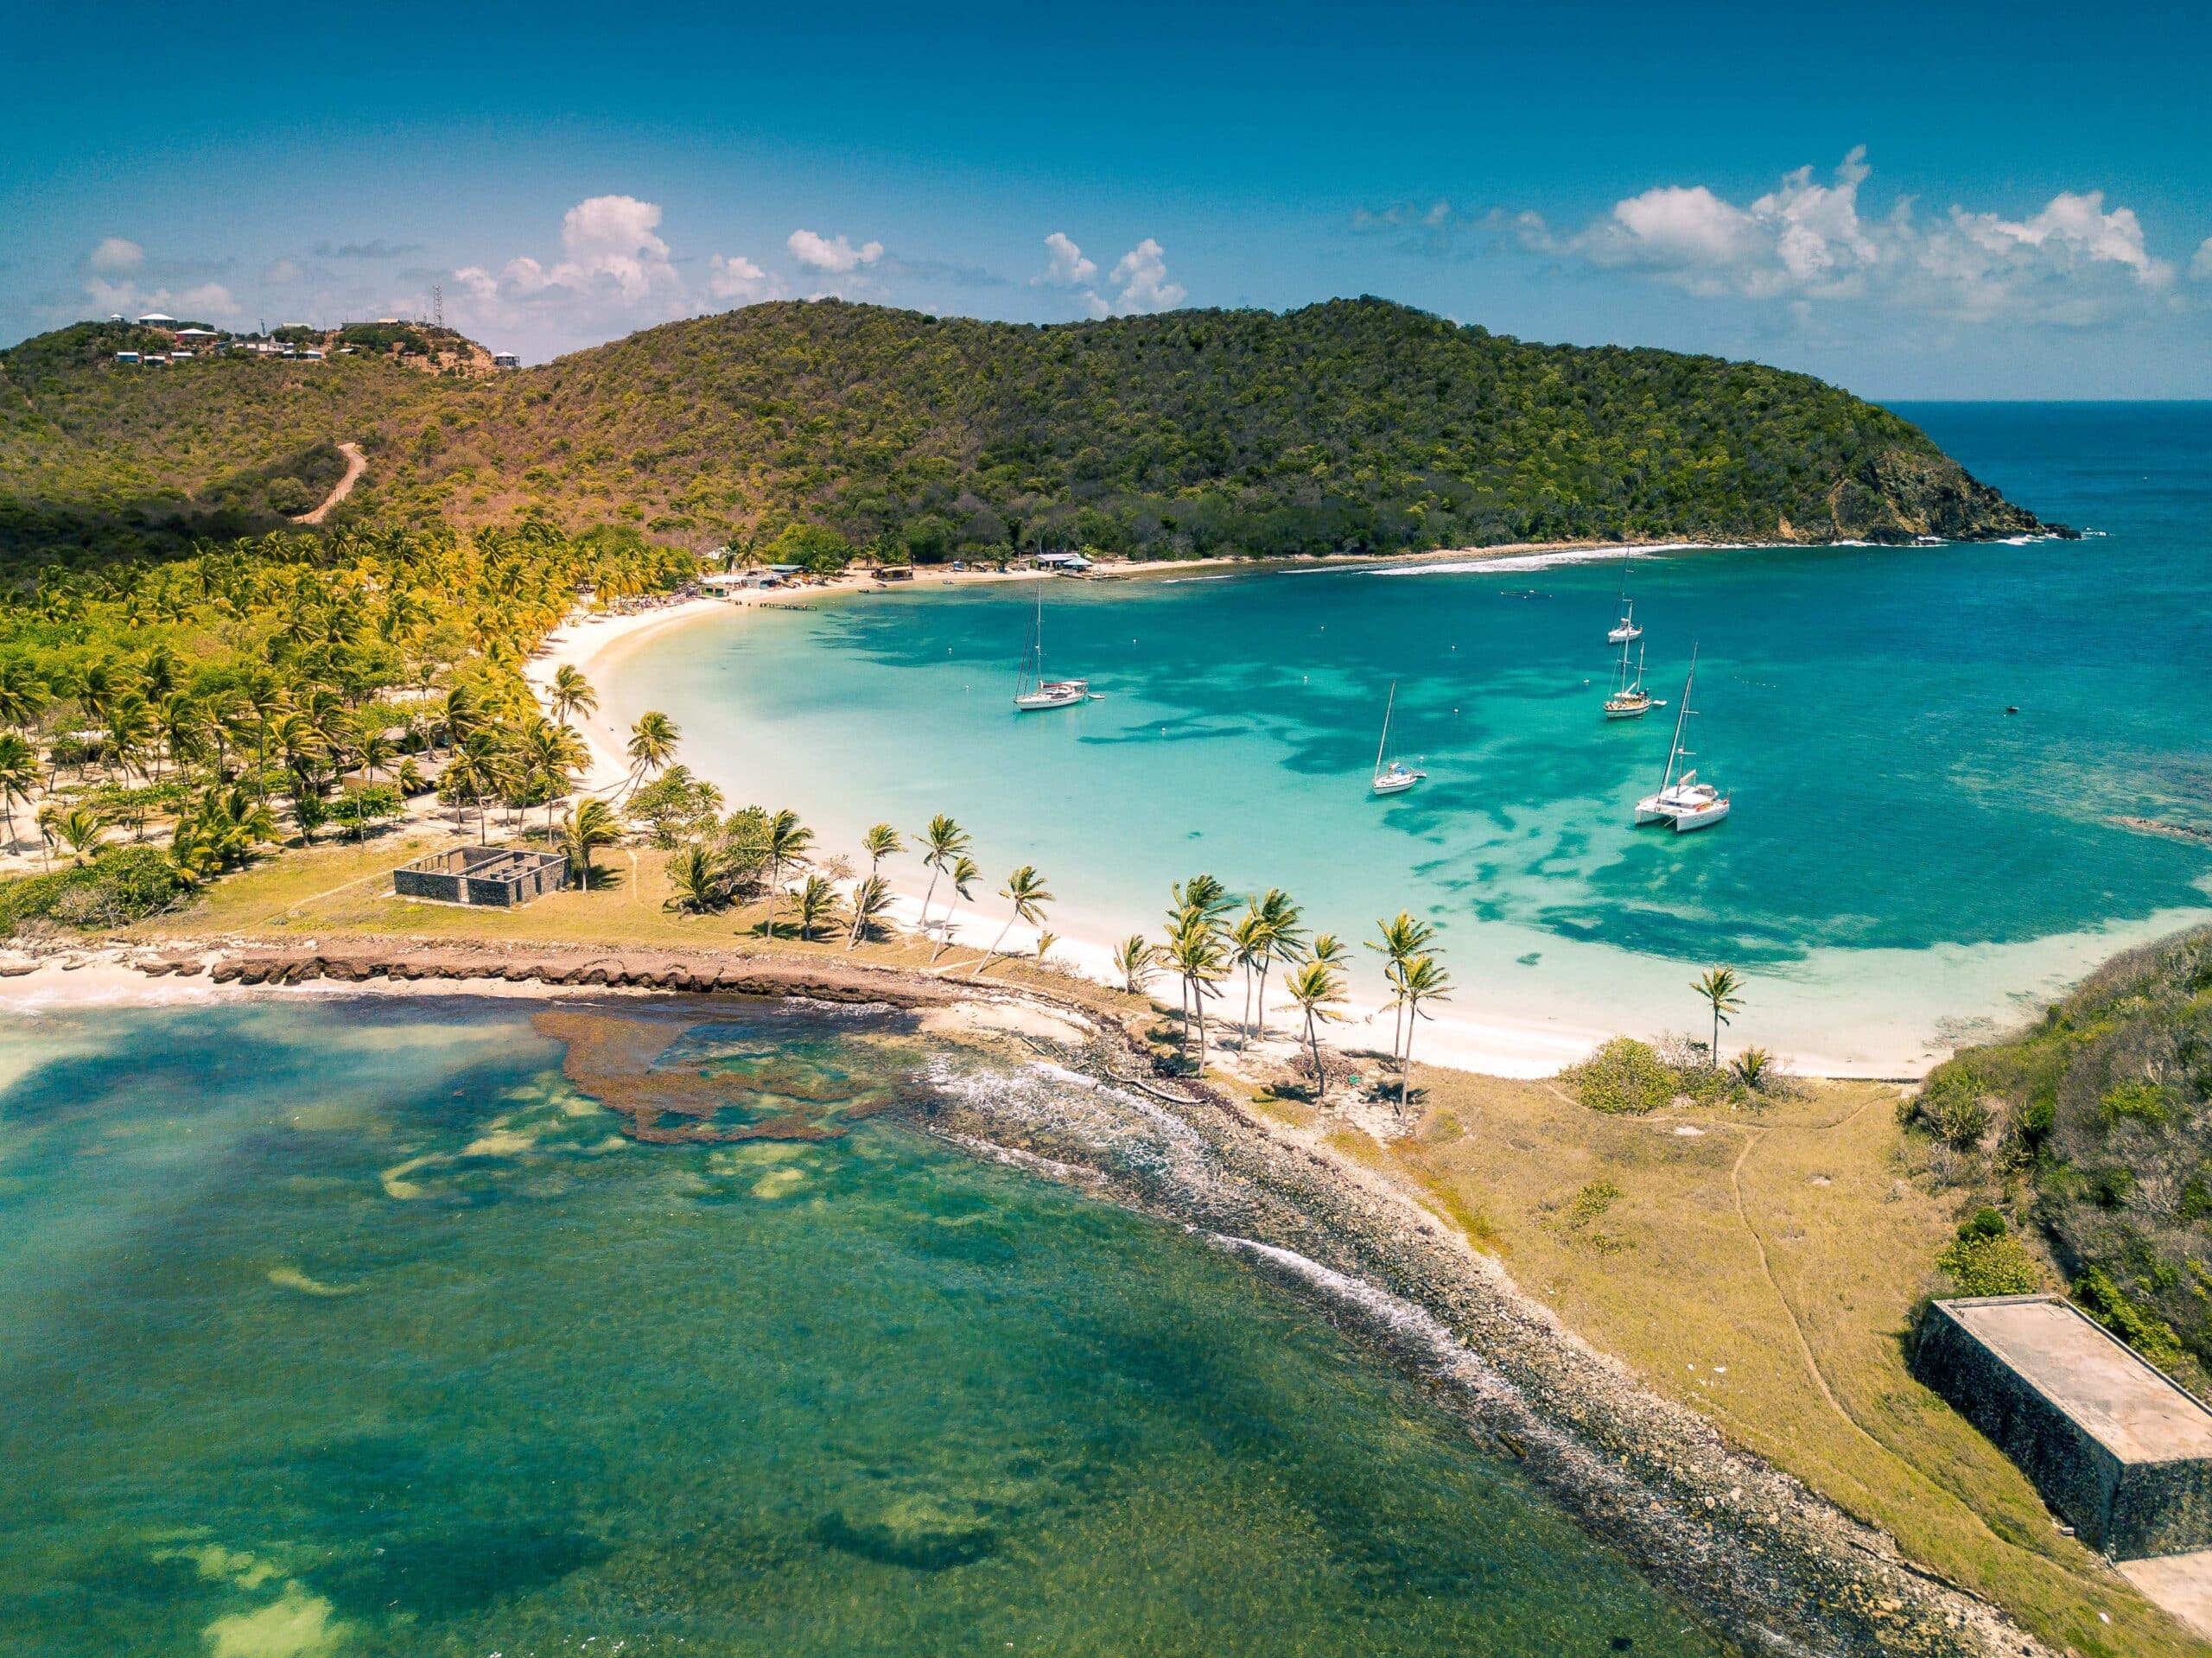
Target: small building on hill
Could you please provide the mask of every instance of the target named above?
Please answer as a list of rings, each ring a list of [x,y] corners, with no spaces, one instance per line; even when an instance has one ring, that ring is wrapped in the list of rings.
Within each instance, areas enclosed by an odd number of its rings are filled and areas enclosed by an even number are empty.
[[[2012,1458],[2083,1540],[2117,1561],[2212,1549],[2212,1409],[2059,1296],[2030,1295],[1936,1301],[1923,1322],[1914,1356],[1913,1370]]]
[[[466,846],[426,855],[394,870],[394,893],[402,897],[456,904],[515,907],[564,885],[568,861],[563,854],[504,847]]]
[[[505,370],[518,369],[521,365],[518,353],[502,352],[493,353],[493,363],[495,369]]]

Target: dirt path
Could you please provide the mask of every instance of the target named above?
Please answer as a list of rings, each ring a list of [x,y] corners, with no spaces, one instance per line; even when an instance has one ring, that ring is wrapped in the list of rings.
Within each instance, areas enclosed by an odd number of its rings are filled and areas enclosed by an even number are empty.
[[[340,441],[337,446],[346,459],[346,470],[326,499],[314,509],[296,518],[293,521],[303,524],[320,524],[333,509],[348,496],[365,470],[365,458],[357,442]]]

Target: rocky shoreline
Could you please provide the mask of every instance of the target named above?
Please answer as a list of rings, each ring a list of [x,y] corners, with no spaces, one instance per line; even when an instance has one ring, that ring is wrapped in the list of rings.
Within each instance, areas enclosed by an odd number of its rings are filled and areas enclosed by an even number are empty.
[[[1084,1044],[1027,1042],[1036,1061],[1013,1077],[943,1061],[914,1116],[920,1126],[978,1154],[1003,1158],[1196,1230],[1325,1309],[1424,1382],[1435,1397],[1726,1638],[1750,1653],[1903,1658],[2050,1655],[1994,1607],[1913,1566],[1885,1535],[1761,1459],[1730,1446],[1707,1420],[1648,1391],[1620,1363],[1593,1349],[1436,1218],[1356,1166],[1290,1136],[1215,1089],[1152,1077],[1151,1056],[1137,1034],[1094,1006],[1030,988],[982,987],[865,964],[782,962],[717,954],[563,948],[477,949],[398,941],[286,944],[230,940],[125,950],[118,963],[151,977],[201,977],[222,986],[453,982],[784,997],[933,1009],[984,1000],[1026,1001],[1092,1033]]]

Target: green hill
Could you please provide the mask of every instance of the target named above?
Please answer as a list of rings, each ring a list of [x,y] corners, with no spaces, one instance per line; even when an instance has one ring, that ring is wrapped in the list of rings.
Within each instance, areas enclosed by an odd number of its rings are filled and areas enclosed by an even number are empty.
[[[2212,929],[2200,929],[2116,956],[2018,1038],[1965,1051],[1935,1071],[1912,1109],[1912,1121],[1952,1147],[1972,1186],[1977,1178],[2040,1230],[2082,1304],[2150,1356],[2202,1386],[2212,1378]]]
[[[39,337],[0,355],[0,549],[20,565],[86,546],[152,545],[222,515],[226,530],[273,523],[340,439],[363,441],[370,471],[339,518],[470,524],[535,513],[573,528],[623,515],[663,537],[699,544],[771,535],[797,522],[924,559],[1001,553],[1011,546],[1096,546],[1154,556],[1382,550],[1581,537],[1870,539],[2012,535],[2043,526],[1973,480],[1908,422],[1805,375],[1660,351],[1534,346],[1368,298],[1287,313],[1198,311],[1045,327],[949,320],[846,302],[775,303],[669,325],[496,379],[438,379],[370,356],[314,363],[218,359],[138,372],[116,365],[100,324]]]

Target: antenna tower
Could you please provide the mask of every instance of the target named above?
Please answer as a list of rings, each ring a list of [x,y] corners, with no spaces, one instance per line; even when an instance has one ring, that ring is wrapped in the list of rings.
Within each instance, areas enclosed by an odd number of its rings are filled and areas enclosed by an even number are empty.
[[[442,284],[434,284],[432,292],[435,325],[442,331],[444,327],[442,306]]]

